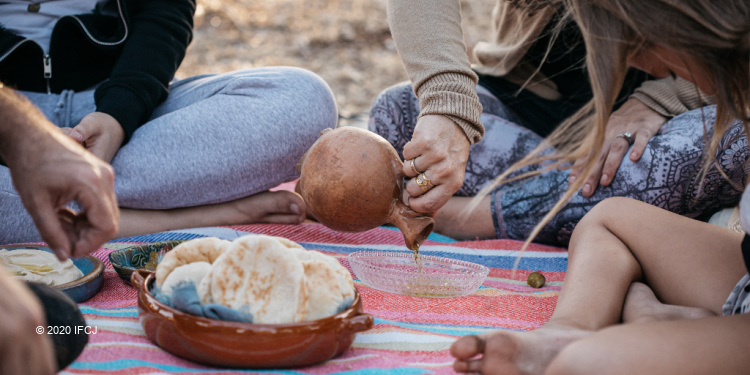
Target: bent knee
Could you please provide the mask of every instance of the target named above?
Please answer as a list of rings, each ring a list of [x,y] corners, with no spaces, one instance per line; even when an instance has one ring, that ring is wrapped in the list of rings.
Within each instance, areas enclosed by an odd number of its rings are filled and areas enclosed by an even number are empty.
[[[231,92],[256,98],[261,95],[268,108],[279,115],[304,117],[307,123],[320,123],[326,125],[323,127],[335,127],[338,116],[338,110],[333,93],[329,86],[320,76],[306,69],[295,67],[269,67],[240,70],[233,73],[232,88]]]
[[[405,82],[402,82],[389,87],[379,93],[379,94],[373,102],[370,108],[370,114],[372,115],[373,111],[382,110],[382,109],[391,108],[401,111],[402,106],[410,104],[412,100],[403,100],[407,97],[416,101],[416,95],[414,94],[412,85],[410,81]]]
[[[322,130],[326,128],[335,128],[338,120],[338,110],[334,95],[328,84],[318,75],[310,71],[301,68],[285,67],[283,73],[288,78],[289,82],[288,87],[292,89],[292,96],[296,98],[292,100],[292,104],[305,113],[306,123],[314,128],[316,136]]]
[[[276,67],[282,77],[282,81],[286,87],[291,88],[293,92],[301,97],[308,98],[314,98],[332,103],[334,102],[334,96],[332,91],[327,83],[320,76],[313,72],[302,68],[294,67]]]
[[[576,226],[571,236],[570,247],[573,247],[581,233],[596,228],[606,226],[612,220],[616,220],[622,217],[621,214],[632,207],[635,204],[640,204],[640,202],[630,198],[620,197],[612,197],[604,200],[595,205],[590,211],[586,213]]]
[[[406,94],[413,94],[413,89],[412,85],[410,81],[406,81],[404,82],[398,83],[387,88],[380,92],[376,98],[372,107],[376,107],[378,103],[389,102],[400,102],[402,97]]]

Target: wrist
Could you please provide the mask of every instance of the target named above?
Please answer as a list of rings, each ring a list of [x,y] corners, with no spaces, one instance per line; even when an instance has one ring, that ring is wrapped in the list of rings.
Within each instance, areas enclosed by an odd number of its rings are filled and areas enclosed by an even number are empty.
[[[0,123],[0,155],[7,162],[18,158],[29,145],[43,144],[46,138],[54,137],[56,127],[50,123],[39,110],[27,100],[10,89],[0,87],[0,113],[4,113],[4,118]]]

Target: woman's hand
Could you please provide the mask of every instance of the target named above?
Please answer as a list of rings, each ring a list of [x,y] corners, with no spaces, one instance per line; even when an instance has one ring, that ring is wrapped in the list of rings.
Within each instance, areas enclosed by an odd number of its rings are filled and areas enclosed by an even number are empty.
[[[49,336],[38,331],[39,326],[46,333],[46,318],[43,309],[36,296],[20,282],[8,275],[4,269],[0,269],[0,323],[0,374],[15,374],[48,375],[54,374],[57,369],[52,342]]]
[[[582,194],[587,197],[592,195],[599,184],[606,186],[610,185],[626,153],[630,150],[629,159],[634,162],[639,160],[651,138],[657,134],[662,125],[666,122],[666,118],[662,116],[635,98],[630,98],[617,111],[613,112],[607,125],[604,142],[601,153],[598,157],[592,173],[583,185]],[[569,181],[570,185],[578,177],[591,155],[576,161],[571,171]]]
[[[73,128],[61,128],[64,133],[82,145],[92,153],[104,161],[110,163],[121,146],[124,140],[124,131],[120,124],[116,119],[109,115],[101,112],[93,112],[83,118],[80,123]]]
[[[407,176],[412,178],[406,185],[406,190],[408,194],[407,203],[414,211],[424,213],[433,213],[443,206],[463,184],[465,169],[470,149],[470,143],[463,130],[453,121],[447,117],[439,115],[428,115],[422,117],[416,125],[411,141],[406,144],[403,149],[404,163],[404,172]]]

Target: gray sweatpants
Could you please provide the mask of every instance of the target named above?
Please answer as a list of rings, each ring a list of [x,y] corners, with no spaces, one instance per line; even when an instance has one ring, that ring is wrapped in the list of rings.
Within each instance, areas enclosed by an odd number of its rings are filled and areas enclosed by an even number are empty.
[[[130,141],[121,148],[112,162],[115,172],[115,190],[120,207],[146,209],[165,209],[218,203],[252,195],[297,178],[296,163],[318,137],[322,129],[336,127],[337,109],[331,90],[321,78],[304,69],[285,67],[273,67],[243,70],[217,75],[198,76],[177,81],[170,86],[170,95],[154,112],[150,120],[136,131]],[[39,241],[39,236],[31,218],[26,212],[13,186],[8,168],[0,167],[0,243]],[[74,127],[86,115],[96,110],[92,90],[77,93],[67,92],[50,95],[42,93],[23,92],[58,127]]]

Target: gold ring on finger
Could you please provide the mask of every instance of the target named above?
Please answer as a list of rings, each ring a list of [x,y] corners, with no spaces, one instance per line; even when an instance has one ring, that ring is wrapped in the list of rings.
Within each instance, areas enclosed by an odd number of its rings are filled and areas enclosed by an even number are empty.
[[[421,175],[423,179],[426,184],[430,189],[434,187],[435,186],[431,181],[429,178],[428,179],[424,173],[421,174]]]
[[[430,188],[427,183],[424,179],[424,174],[419,174],[416,178],[415,180],[417,184],[423,192],[425,192],[429,191]]]
[[[410,165],[413,172],[417,175],[421,174],[423,172],[418,171],[418,170],[415,165],[415,158],[410,160]]]

